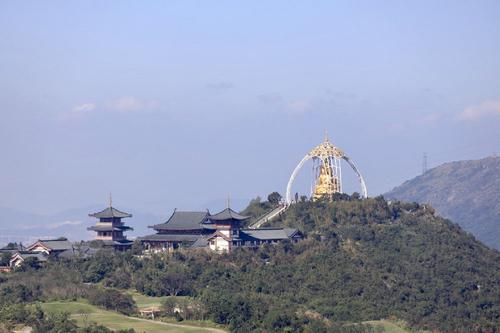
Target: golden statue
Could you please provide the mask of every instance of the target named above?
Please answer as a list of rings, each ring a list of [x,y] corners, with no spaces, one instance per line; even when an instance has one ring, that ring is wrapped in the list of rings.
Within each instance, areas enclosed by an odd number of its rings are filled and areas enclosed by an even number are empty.
[[[314,199],[318,199],[324,196],[330,196],[335,193],[340,192],[340,188],[338,179],[333,174],[333,170],[328,164],[324,163],[320,166],[320,171],[314,191],[313,196]]]

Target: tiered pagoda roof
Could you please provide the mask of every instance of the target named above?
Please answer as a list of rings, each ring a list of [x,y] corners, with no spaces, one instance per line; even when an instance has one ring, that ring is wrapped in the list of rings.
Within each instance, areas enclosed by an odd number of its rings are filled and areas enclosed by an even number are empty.
[[[208,216],[208,220],[214,223],[228,221],[242,221],[246,220],[250,218],[249,216],[244,216],[239,214],[230,208],[227,208],[222,211],[216,214]]]
[[[102,218],[125,218],[132,217],[132,214],[126,213],[114,208],[114,207],[111,206],[99,212],[91,214],[88,216],[93,217],[101,219]]]
[[[95,225],[87,228],[87,230],[92,231],[122,231],[133,230],[133,228],[125,225],[113,225],[109,224],[111,225]]]
[[[104,242],[105,246],[112,246],[116,249],[125,249],[131,246],[133,242],[127,239],[123,233],[128,230],[133,230],[133,228],[125,225],[121,219],[124,218],[132,217],[132,214],[121,211],[112,206],[111,195],[110,197],[109,206],[100,212],[89,214],[89,216],[100,220],[93,226],[87,228],[87,230],[96,232],[97,234],[96,239]]]
[[[102,240],[105,246],[116,246],[114,245],[123,246],[129,246],[133,244],[133,241],[125,238],[124,239],[108,240]]]

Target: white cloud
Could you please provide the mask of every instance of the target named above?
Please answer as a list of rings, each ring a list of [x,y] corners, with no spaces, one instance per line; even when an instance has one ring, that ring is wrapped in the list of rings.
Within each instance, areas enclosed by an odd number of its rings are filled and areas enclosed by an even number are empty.
[[[87,102],[82,104],[76,105],[68,112],[68,111],[61,113],[57,116],[57,119],[61,121],[66,121],[70,120],[79,119],[83,117],[88,114],[92,113],[96,108],[97,107],[95,103],[91,102]]]
[[[465,110],[458,114],[457,119],[465,121],[471,120],[475,120],[483,117],[494,116],[500,116],[500,100],[493,100],[491,101],[486,101],[478,105],[468,107]]]
[[[133,97],[127,96],[100,103],[88,102],[74,106],[69,112],[59,114],[58,119],[64,121],[80,119],[89,115],[92,115],[98,112],[123,112],[123,113],[147,110],[153,110],[159,108],[159,103],[154,100],[143,100]]]
[[[287,108],[290,112],[300,114],[304,113],[310,110],[312,106],[310,101],[307,99],[297,99],[299,100],[294,100],[287,103]]]
[[[65,226],[76,226],[80,225],[84,223],[83,221],[76,220],[72,221],[70,220],[66,220],[68,221],[54,222],[56,223],[47,224],[45,227],[50,230]],[[30,230],[40,228],[40,225],[25,225],[21,227],[21,229],[26,230]],[[51,237],[46,237],[49,238]]]
[[[84,104],[78,105],[74,107],[73,106],[72,112],[77,113],[88,112],[94,110],[96,107],[97,106],[93,103],[86,103]]]
[[[145,110],[149,110],[157,108],[160,104],[156,101],[152,100],[141,100],[134,97],[127,96],[123,97],[117,99],[105,102],[104,105],[105,109],[113,111],[125,112],[129,112]]]
[[[224,91],[234,88],[234,83],[227,81],[219,81],[221,82],[217,82],[207,83],[206,86],[208,89],[218,91]]]
[[[429,113],[424,115],[420,118],[419,123],[426,125],[434,125],[438,123],[439,121],[443,119],[444,115],[440,113],[436,112],[432,112],[434,113]]]
[[[256,96],[258,102],[264,106],[269,107],[282,112],[292,115],[299,115],[304,114],[313,110],[317,103],[317,100],[306,98],[291,99],[287,99],[278,93],[265,93]]]
[[[276,93],[263,93],[265,94],[258,95],[257,98],[260,103],[267,104],[279,104],[283,102],[283,98],[280,94]]]
[[[48,227],[50,229],[55,229],[64,226],[75,226],[83,224],[83,221],[78,221],[80,220],[74,221],[73,221],[67,220],[69,221],[65,221],[49,224]]]

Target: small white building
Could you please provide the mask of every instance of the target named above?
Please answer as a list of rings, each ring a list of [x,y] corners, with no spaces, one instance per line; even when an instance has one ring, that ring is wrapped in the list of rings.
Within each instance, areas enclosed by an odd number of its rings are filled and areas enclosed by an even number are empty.
[[[56,239],[38,240],[33,244],[29,246],[24,250],[15,252],[12,256],[10,262],[10,267],[17,267],[21,265],[27,258],[35,258],[39,262],[46,262],[50,256],[57,257],[71,257],[75,254],[75,250],[72,243],[65,238],[60,238]]]

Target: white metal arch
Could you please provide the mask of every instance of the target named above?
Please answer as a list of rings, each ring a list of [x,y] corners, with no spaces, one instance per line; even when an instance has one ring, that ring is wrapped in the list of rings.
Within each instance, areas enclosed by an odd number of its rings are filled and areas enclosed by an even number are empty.
[[[294,170],[288,182],[286,192],[286,196],[285,201],[286,199],[286,204],[289,205],[292,203],[291,193],[291,189],[297,175],[300,170],[306,161],[312,158],[308,153],[299,163]]]
[[[299,163],[295,168],[288,182],[286,190],[286,197],[285,195],[286,204],[289,205],[292,203],[292,187],[296,177],[300,170],[304,166],[305,162],[314,157],[309,154],[307,154]],[[367,188],[363,177],[352,160],[344,154],[340,157],[345,160],[353,170],[356,174],[360,183],[361,189],[361,195],[364,199],[368,197]]]
[[[358,177],[359,183],[360,181],[361,191],[362,191],[361,195],[363,198],[367,198],[368,197],[367,188],[363,177],[359,171],[354,163],[348,156],[344,155],[342,158],[349,164],[354,171]]]

